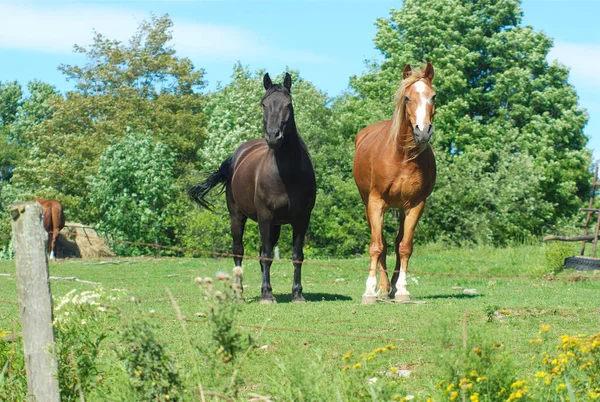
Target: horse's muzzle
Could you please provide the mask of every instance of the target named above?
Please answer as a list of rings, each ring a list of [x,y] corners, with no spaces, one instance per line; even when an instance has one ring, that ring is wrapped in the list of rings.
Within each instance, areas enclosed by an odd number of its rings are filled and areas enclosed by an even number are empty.
[[[266,138],[265,137],[268,146],[272,149],[276,150],[276,149],[280,148],[283,141],[283,134],[280,132],[274,133],[276,134],[267,133]]]
[[[413,133],[415,141],[418,144],[422,144],[430,141],[432,135],[434,131],[433,125],[425,125],[422,129],[418,127],[414,127],[413,129]]]

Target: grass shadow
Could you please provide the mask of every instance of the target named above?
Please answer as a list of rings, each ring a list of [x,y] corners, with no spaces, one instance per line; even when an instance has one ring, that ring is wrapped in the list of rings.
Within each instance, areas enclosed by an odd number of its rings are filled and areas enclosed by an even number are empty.
[[[304,298],[308,302],[333,301],[350,301],[354,299],[348,296],[339,294],[323,293],[303,293]],[[277,303],[292,303],[291,294],[274,294]],[[260,302],[260,296],[257,296],[247,299],[247,302],[254,303]]]

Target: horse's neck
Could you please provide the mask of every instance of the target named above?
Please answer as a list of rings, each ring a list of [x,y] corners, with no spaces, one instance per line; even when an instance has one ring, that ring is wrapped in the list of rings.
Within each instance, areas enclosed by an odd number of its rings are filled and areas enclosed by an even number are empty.
[[[297,167],[302,161],[304,146],[296,128],[295,122],[292,117],[286,126],[286,130],[284,134],[284,140],[280,148],[274,152],[276,161],[279,167],[286,170],[290,168],[289,172],[293,172],[295,167]]]

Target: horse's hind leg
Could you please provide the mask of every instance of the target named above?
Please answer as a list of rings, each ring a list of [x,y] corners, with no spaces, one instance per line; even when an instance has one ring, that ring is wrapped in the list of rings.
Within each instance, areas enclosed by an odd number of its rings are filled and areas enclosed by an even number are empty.
[[[304,302],[305,300],[302,293],[301,274],[302,264],[304,259],[303,248],[306,232],[308,227],[309,217],[300,223],[293,225],[293,249],[292,256],[294,268],[294,280],[292,290],[292,302]]]
[[[233,242],[232,251],[234,262],[234,282],[235,290],[240,296],[243,292],[243,285],[242,276],[243,278],[242,262],[244,253],[243,236],[247,219],[247,218],[239,209],[233,200],[228,190],[227,197],[228,207],[230,214],[230,228],[232,235]]]
[[[231,218],[230,225],[233,241],[233,245],[232,250],[234,262],[234,289],[240,296],[243,292],[243,276],[242,261],[244,253],[243,238],[247,217],[241,213],[235,215],[231,214],[230,217]]]
[[[259,226],[261,241],[261,262],[260,260],[262,275],[261,297],[260,302],[266,304],[277,303],[272,293],[272,289],[270,281],[270,268],[273,261],[274,251],[273,253],[274,246],[278,239],[281,227],[278,225],[273,225],[270,219],[261,220],[259,216]]]
[[[54,230],[52,234],[50,250],[50,259],[54,259],[55,257],[55,253],[56,241],[58,237],[58,233],[59,234],[57,230]]]

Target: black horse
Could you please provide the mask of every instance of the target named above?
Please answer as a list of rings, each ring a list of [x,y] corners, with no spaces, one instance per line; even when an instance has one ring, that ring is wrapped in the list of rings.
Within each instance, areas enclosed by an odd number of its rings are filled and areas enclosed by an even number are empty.
[[[273,84],[267,72],[262,80],[266,92],[261,102],[264,112],[263,116],[264,138],[252,140],[243,144],[213,173],[203,182],[195,186],[188,191],[189,196],[201,206],[209,207],[205,197],[210,190],[220,184],[224,184],[228,209],[230,213],[234,260],[236,267],[241,267],[244,252],[243,239],[245,224],[248,218],[258,222],[261,241],[261,263],[262,276],[261,303],[275,303],[270,282],[270,269],[273,259],[273,250],[279,238],[282,224],[291,224],[293,229],[293,250],[294,280],[292,290],[292,301],[302,302],[301,268],[304,257],[303,252],[303,245],[316,195],[316,184],[314,171],[306,146],[297,132],[290,92],[291,86],[291,76],[286,73],[283,85]]]

